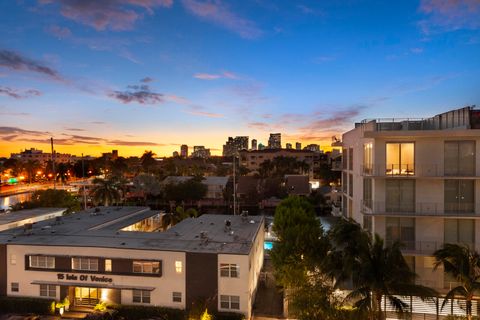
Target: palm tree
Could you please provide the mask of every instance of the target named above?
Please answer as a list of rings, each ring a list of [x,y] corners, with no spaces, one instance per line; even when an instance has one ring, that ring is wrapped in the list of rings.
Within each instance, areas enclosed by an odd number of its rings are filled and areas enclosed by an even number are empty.
[[[415,284],[416,274],[410,269],[401,252],[401,243],[395,242],[391,245],[386,245],[381,237],[376,234],[372,237],[369,233],[362,229],[360,225],[353,221],[342,220],[335,225],[330,234],[333,243],[337,249],[330,252],[326,270],[329,275],[336,280],[336,286],[347,280],[351,280],[354,289],[346,297],[356,301],[354,305],[361,311],[365,311],[370,315],[370,319],[383,319],[383,312],[381,303],[383,296],[397,312],[402,313],[408,310],[409,306],[397,296],[417,296],[423,299],[435,296],[436,292],[432,289]]]
[[[451,244],[445,243],[442,248],[435,251],[434,256],[436,260],[434,267],[435,271],[441,264],[443,267],[445,272],[453,276],[459,283],[459,285],[451,289],[446,295],[441,307],[443,308],[449,299],[453,299],[457,295],[462,296],[466,301],[466,314],[468,320],[472,320],[472,302],[474,295],[480,291],[480,257],[479,253],[471,249],[465,245]]]
[[[121,197],[119,189],[119,182],[115,179],[106,179],[96,178],[92,181],[95,185],[91,191],[93,198],[95,203],[103,203],[104,206],[109,206],[110,204],[114,204],[119,202]]]
[[[198,216],[198,213],[196,209],[190,208],[186,210],[181,206],[178,206],[175,211],[176,212],[165,213],[162,218],[162,226],[163,230],[167,230],[169,227],[173,226],[178,223],[185,219],[190,218],[188,217],[193,218]]]
[[[141,164],[145,171],[148,173],[150,168],[156,164],[156,159],[155,161],[154,157],[156,154],[152,151],[151,150],[149,151],[146,150],[139,160],[141,160]]]

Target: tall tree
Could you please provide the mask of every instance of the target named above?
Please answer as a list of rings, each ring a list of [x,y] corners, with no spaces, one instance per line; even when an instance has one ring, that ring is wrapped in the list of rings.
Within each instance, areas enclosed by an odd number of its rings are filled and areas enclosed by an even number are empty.
[[[140,174],[133,179],[133,184],[136,192],[137,191],[143,193],[144,197],[145,202],[149,196],[156,196],[160,195],[161,191],[161,186],[159,182],[155,176],[147,174]]]
[[[94,201],[97,204],[101,203],[105,206],[109,206],[109,205],[118,203],[121,199],[121,195],[119,189],[119,182],[115,179],[106,179],[96,178],[93,180],[94,186],[91,191]]]
[[[443,266],[445,272],[451,275],[459,284],[459,285],[451,289],[446,295],[441,307],[445,306],[449,299],[453,299],[456,295],[461,296],[466,300],[466,314],[468,320],[472,320],[472,301],[475,295],[480,292],[480,257],[479,253],[471,249],[465,245],[451,244],[445,243],[441,249],[437,250],[434,254],[436,261],[434,267],[435,271],[439,266]]]
[[[35,179],[35,175],[36,173],[40,168],[41,167],[39,162],[35,160],[31,160],[31,159],[24,163],[24,167],[27,174],[28,179],[29,183],[32,183],[32,179],[33,181]]]
[[[152,168],[156,165],[155,155],[156,155],[152,150],[148,151],[146,150],[143,154],[140,159],[141,160],[141,164],[144,170],[148,173],[149,173]]]
[[[401,252],[401,243],[395,242],[391,245],[385,245],[383,240],[376,233],[373,237],[358,224],[352,220],[341,220],[333,228],[329,234],[336,249],[330,252],[327,261],[327,269],[332,277],[336,279],[336,285],[340,285],[345,280],[350,279],[353,287],[347,298],[354,300],[356,307],[367,312],[371,319],[383,319],[384,315],[381,302],[383,296],[397,312],[402,313],[408,310],[409,305],[396,296],[417,296],[423,299],[432,297],[436,295],[435,290],[415,284],[416,275],[408,266]]]

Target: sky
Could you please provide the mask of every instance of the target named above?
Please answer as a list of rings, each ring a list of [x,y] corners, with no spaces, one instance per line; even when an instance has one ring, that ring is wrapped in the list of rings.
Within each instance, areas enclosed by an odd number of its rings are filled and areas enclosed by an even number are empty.
[[[398,117],[421,118],[473,104],[480,105],[480,0],[361,1],[213,0],[13,0],[0,2],[0,157],[31,147],[49,151],[50,136],[54,138],[56,152],[97,156],[116,148],[122,156],[140,155],[146,150],[152,150],[159,156],[170,155],[182,145],[204,145],[218,155],[228,137],[246,135],[266,145],[269,132],[282,132],[282,142],[329,145],[332,137],[353,128],[355,122],[367,118]]]

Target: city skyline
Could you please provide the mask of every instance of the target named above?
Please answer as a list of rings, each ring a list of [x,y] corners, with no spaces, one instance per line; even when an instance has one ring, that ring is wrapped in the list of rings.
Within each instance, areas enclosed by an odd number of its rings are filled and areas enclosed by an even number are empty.
[[[141,155],[144,150],[152,150],[160,156],[169,156],[183,144],[204,146],[211,149],[213,155],[220,155],[226,138],[230,136],[247,136],[267,145],[269,133],[282,132],[282,144],[300,142],[304,145],[316,143],[327,147],[332,137],[353,128],[353,123],[366,118],[416,116],[420,118],[469,105],[480,104],[480,21],[480,2],[471,0],[459,1],[424,0],[403,2],[395,5],[354,1],[346,3],[305,1],[283,2],[260,0],[246,2],[182,0],[62,1],[41,0],[33,1],[1,2],[0,10],[2,24],[0,48],[0,157],[34,147],[49,152],[50,136],[56,140],[56,152],[96,156],[115,148],[124,156]]]

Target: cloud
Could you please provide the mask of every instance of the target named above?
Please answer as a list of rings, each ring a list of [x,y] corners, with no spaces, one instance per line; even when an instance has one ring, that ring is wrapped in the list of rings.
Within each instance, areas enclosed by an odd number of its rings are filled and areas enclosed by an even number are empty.
[[[422,48],[417,47],[416,48],[412,48],[411,47],[410,52],[414,54],[419,54],[423,53],[424,49]]]
[[[64,81],[57,71],[47,66],[42,63],[28,58],[20,54],[13,51],[2,49],[0,52],[0,66],[5,68],[17,71],[28,71],[40,74],[56,80]]]
[[[164,144],[160,144],[152,142],[136,141],[115,140],[114,140],[110,140],[106,143],[110,145],[127,146],[164,146]]]
[[[316,12],[311,8],[301,4],[299,5],[297,5],[297,7],[302,13],[307,14],[312,14]]]
[[[52,25],[46,29],[46,32],[60,39],[67,38],[73,35],[70,29],[66,27],[61,27],[56,25]]]
[[[227,71],[224,71],[224,72],[217,74],[201,73],[197,73],[193,75],[193,77],[198,79],[205,80],[215,80],[224,78],[225,79],[230,79],[235,80],[240,78],[235,74],[231,72]]]
[[[108,94],[110,97],[114,98],[123,103],[126,104],[133,102],[141,104],[157,104],[165,102],[164,95],[160,93],[152,92],[148,85],[132,85],[127,88],[131,90],[119,91],[114,91]]]
[[[21,116],[21,117],[25,116],[29,116],[31,115],[30,113],[22,112],[14,112],[4,111],[6,112],[0,111],[0,115],[9,116]]]
[[[271,129],[271,125],[267,123],[263,122],[251,122],[247,124],[249,128],[250,128],[263,131],[268,131]]]
[[[94,121],[90,122],[90,123],[98,125],[102,125],[106,124],[106,122],[100,121]]]
[[[50,133],[48,132],[28,130],[27,130],[16,127],[0,127],[0,136],[7,135],[17,134],[20,135],[29,135],[38,136],[47,135]]]
[[[189,109],[191,110],[188,110],[184,111],[189,114],[201,116],[212,118],[224,118],[224,116],[223,114],[215,113],[199,110]]]
[[[12,98],[19,99],[27,98],[35,96],[39,96],[42,94],[39,90],[33,89],[22,90],[18,89],[13,89],[9,87],[6,87],[0,86],[0,95],[7,96]]]
[[[86,131],[85,129],[77,128],[64,128],[65,130],[70,131],[81,132]]]
[[[432,33],[449,31],[453,31],[461,29],[476,29],[480,28],[480,1],[476,0],[421,0],[419,10],[423,14],[427,17],[418,23],[418,24],[422,32],[427,35]]]
[[[327,56],[323,55],[325,56],[320,56],[316,57],[313,59],[313,63],[318,64],[326,63],[327,62],[334,61],[335,59],[335,57],[331,56]]]
[[[140,82],[145,83],[149,83],[154,81],[154,79],[150,77],[149,78],[148,76],[140,80]]]
[[[133,29],[134,25],[138,20],[143,19],[143,12],[137,12],[138,8],[142,8],[148,14],[152,15],[155,8],[162,7],[171,7],[174,0],[104,0],[100,1],[96,0],[61,0],[57,1],[49,0],[42,0],[39,4],[58,4],[61,15],[76,22],[92,27],[99,31],[108,30],[121,31]]]
[[[193,0],[182,0],[182,3],[185,9],[190,13],[206,21],[213,23],[233,32],[246,39],[254,39],[260,37],[264,32],[258,28],[254,22],[240,17],[230,10],[219,0],[214,1],[210,0],[205,1]]]

